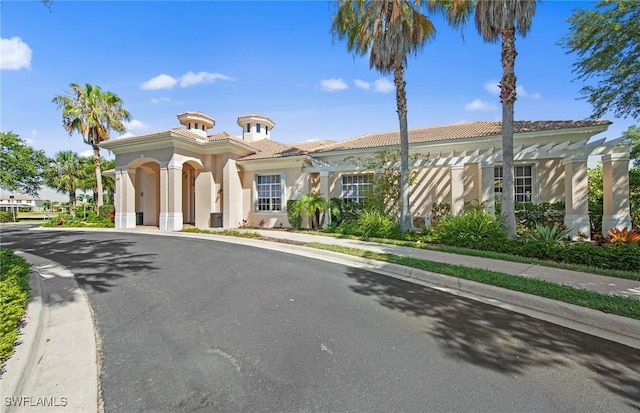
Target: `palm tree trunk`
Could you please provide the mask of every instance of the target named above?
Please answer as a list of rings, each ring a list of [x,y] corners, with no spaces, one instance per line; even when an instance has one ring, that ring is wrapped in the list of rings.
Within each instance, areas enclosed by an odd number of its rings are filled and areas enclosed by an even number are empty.
[[[394,80],[396,91],[397,110],[400,130],[400,226],[403,231],[407,231],[411,230],[410,197],[408,161],[408,157],[409,145],[407,119],[406,83],[404,79],[404,66],[395,66],[394,71]]]
[[[503,162],[502,203],[501,215],[503,227],[509,237],[513,237],[517,236],[516,227],[515,210],[513,144],[514,122],[514,105],[516,98],[516,78],[514,70],[515,60],[517,54],[515,46],[515,29],[506,29],[502,31],[502,56],[503,76],[500,84],[501,90],[502,114],[502,140]]]
[[[93,144],[94,156],[94,165],[96,177],[96,190],[97,194],[96,201],[96,209],[98,210],[103,204],[102,182],[101,169],[100,154],[99,147],[95,144]]]

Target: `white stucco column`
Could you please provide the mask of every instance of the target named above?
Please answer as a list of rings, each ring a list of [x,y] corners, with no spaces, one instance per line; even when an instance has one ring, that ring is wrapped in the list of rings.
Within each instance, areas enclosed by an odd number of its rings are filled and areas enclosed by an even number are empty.
[[[160,200],[159,229],[165,231],[180,231],[183,226],[182,201],[182,166],[171,162],[168,165],[160,167]]]
[[[325,170],[319,171],[320,183],[320,195],[327,200],[331,200],[330,194],[329,175],[329,171]],[[328,213],[324,220],[323,227],[328,226],[331,222],[331,218],[330,213]]]
[[[563,158],[564,167],[565,191],[565,217],[564,224],[571,229],[570,235],[573,240],[578,239],[579,232],[588,238],[590,237],[590,223],[588,213],[588,188],[587,159],[583,158]]]
[[[603,168],[603,204],[602,233],[606,234],[610,229],[615,228],[622,229],[626,227],[631,229],[631,222],[629,196],[629,156],[625,153],[614,153],[608,155],[602,156]]]
[[[115,227],[118,229],[136,228],[135,209],[135,187],[134,183],[135,177],[135,170],[123,168],[115,171],[115,198],[114,202],[116,211],[115,212]]]
[[[223,228],[237,228],[242,220],[247,218],[243,215],[242,186],[235,159],[226,155],[224,156],[223,177],[223,206],[222,210],[223,216]]]
[[[212,170],[212,156],[207,156],[204,163],[204,170],[200,171],[195,180],[195,226],[202,229],[210,227],[213,223],[209,221],[211,212],[214,212],[213,207],[215,203],[216,192],[215,183]]]
[[[454,215],[460,213],[464,206],[464,165],[450,165],[450,177],[451,199],[451,213]]]
[[[493,163],[484,163],[484,162],[480,164],[481,182],[481,203],[488,212],[495,214],[495,167]]]

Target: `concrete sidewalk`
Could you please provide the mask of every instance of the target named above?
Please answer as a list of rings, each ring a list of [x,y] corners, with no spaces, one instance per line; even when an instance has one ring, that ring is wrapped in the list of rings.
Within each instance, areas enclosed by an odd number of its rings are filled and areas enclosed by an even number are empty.
[[[31,281],[31,299],[27,307],[24,326],[19,337],[20,344],[15,347],[15,353],[6,361],[4,374],[0,380],[0,393],[3,412],[41,412],[45,411],[94,412],[98,411],[98,356],[91,308],[87,298],[69,271],[56,263],[34,255],[22,253],[16,252],[32,264]]]

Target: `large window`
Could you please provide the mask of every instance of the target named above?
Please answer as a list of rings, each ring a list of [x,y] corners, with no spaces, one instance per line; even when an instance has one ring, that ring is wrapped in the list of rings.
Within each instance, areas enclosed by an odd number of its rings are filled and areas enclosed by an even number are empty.
[[[533,203],[533,192],[532,165],[518,165],[514,167],[514,182],[515,202],[522,203]],[[494,168],[494,177],[495,193],[502,193],[503,169],[502,165]]]
[[[281,174],[275,175],[257,175],[256,178],[257,200],[257,211],[282,211],[282,191]]]
[[[365,199],[366,191],[371,185],[371,175],[342,175],[342,198],[354,202],[360,202]]]

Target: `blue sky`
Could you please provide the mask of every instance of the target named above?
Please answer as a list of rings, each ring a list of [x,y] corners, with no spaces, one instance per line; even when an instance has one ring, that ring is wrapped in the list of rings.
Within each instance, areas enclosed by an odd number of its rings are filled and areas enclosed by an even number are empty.
[[[199,110],[217,119],[215,130],[240,135],[236,120],[239,115],[258,112],[268,116],[276,123],[271,139],[287,143],[319,139],[341,140],[367,133],[394,130],[398,127],[392,78],[370,69],[367,58],[354,57],[341,42],[333,41],[330,31],[333,2],[311,1],[217,1],[181,2],[159,1],[86,2],[55,0],[48,8],[39,1],[4,1],[0,4],[2,49],[0,130],[16,132],[33,146],[51,156],[57,151],[70,149],[80,153],[91,149],[77,134],[69,137],[62,127],[60,111],[50,102],[55,95],[65,93],[70,83],[91,83],[118,94],[133,117],[127,133],[140,134],[180,126],[175,114],[189,110]],[[501,76],[499,44],[485,44],[477,34],[473,23],[461,32],[452,30],[438,16],[433,18],[438,34],[418,55],[409,59],[406,74],[410,128],[479,120],[500,120],[501,111],[496,84]],[[577,100],[582,83],[572,81],[571,65],[575,56],[567,56],[556,42],[569,30],[566,21],[575,7],[594,7],[594,2],[560,1],[548,0],[539,4],[529,36],[517,39],[516,72],[520,88],[514,116],[519,120],[573,120],[586,118],[592,113],[587,101]],[[605,117],[615,123],[601,137],[616,138],[635,122],[631,119],[615,119],[611,113]]]

